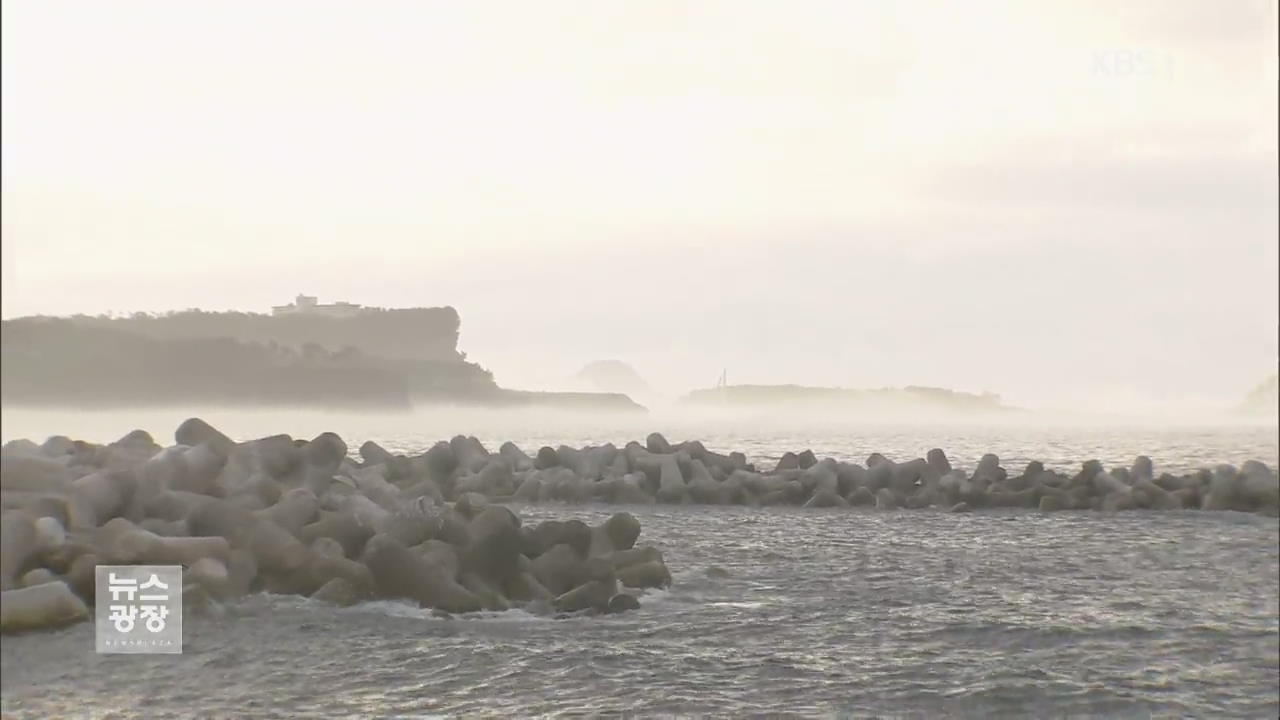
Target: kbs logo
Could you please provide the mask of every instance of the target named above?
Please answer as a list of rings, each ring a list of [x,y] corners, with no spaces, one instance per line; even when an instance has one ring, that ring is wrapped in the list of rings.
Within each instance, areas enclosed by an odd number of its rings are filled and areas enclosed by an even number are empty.
[[[1159,52],[1146,49],[1103,49],[1092,52],[1092,72],[1094,76],[1117,79],[1172,79],[1174,71],[1173,56],[1166,52]]]

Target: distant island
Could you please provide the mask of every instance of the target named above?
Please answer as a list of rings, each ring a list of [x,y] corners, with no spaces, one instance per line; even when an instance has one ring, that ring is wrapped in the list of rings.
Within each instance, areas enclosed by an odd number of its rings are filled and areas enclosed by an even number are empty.
[[[890,411],[894,410],[933,411],[950,414],[1002,414],[1021,412],[1021,409],[1003,405],[1000,396],[993,393],[972,394],[943,388],[912,386],[902,388],[856,389],[791,385],[726,385],[718,387],[696,390],[681,398],[680,403],[708,407],[799,409],[820,409],[828,411]]]
[[[657,394],[653,387],[649,385],[631,365],[619,360],[602,360],[588,363],[573,378],[574,382],[585,389],[596,392],[619,393],[644,401],[656,398]]]
[[[1237,409],[1238,413],[1249,416],[1274,418],[1280,415],[1280,375],[1273,374],[1258,385],[1248,394]]]
[[[299,295],[292,304],[273,307],[273,313],[184,311],[124,316],[23,317],[0,322],[0,401],[21,406],[106,407],[187,404],[407,408],[420,403],[449,403],[488,406],[550,405],[601,410],[643,410],[625,394],[528,392],[498,387],[492,374],[457,349],[461,320],[454,307],[383,309],[346,303],[320,304],[314,296]]]

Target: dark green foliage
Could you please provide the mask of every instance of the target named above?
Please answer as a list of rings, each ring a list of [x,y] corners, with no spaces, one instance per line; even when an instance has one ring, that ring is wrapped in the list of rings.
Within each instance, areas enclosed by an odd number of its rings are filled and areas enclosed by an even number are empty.
[[[0,397],[7,403],[85,407],[130,404],[226,404],[372,406],[409,406],[411,394],[441,397],[472,395],[497,390],[490,373],[461,359],[452,348],[456,338],[456,313],[442,313],[444,338],[405,342],[406,351],[385,358],[346,341],[367,338],[372,345],[393,346],[394,335],[381,311],[369,313],[373,329],[360,329],[357,323],[327,318],[276,318],[251,314],[184,312],[162,317],[130,318],[23,318],[3,322],[0,346]],[[266,330],[277,323],[282,332],[279,337],[264,337]],[[399,334],[408,338],[415,333],[402,327]],[[431,356],[415,360],[413,353]]]

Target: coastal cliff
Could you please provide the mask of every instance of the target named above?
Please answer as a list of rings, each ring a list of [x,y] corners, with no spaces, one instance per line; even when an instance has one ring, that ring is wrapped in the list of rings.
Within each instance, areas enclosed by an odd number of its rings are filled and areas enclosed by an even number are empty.
[[[461,321],[458,312],[452,307],[389,309],[355,306],[359,311],[343,316],[302,312],[270,315],[246,312],[212,312],[190,310],[158,314],[137,313],[126,317],[89,316],[79,315],[67,319],[77,327],[126,332],[161,341],[225,338],[248,343],[275,344],[297,348],[313,344],[333,352],[355,347],[367,355],[396,360],[427,360],[442,363],[463,362],[466,356],[457,350]]]
[[[231,405],[319,405],[383,407],[409,407],[410,388],[407,377],[354,349],[332,352],[314,344],[299,348],[273,343],[247,342],[228,337],[182,337],[159,339],[100,323],[81,323],[71,319],[37,317],[4,321],[0,337],[0,400],[7,404],[70,407],[101,407],[198,404]]]
[[[302,313],[268,315],[255,313],[186,311],[155,315],[137,314],[127,317],[24,317],[0,322],[0,400],[7,404],[80,408],[201,404],[231,406],[303,406],[408,408],[417,403],[446,403],[497,406],[543,405],[606,410],[642,410],[623,394],[535,393],[499,388],[490,371],[471,361],[457,347],[461,319],[452,307],[387,310],[364,308],[346,318]]]

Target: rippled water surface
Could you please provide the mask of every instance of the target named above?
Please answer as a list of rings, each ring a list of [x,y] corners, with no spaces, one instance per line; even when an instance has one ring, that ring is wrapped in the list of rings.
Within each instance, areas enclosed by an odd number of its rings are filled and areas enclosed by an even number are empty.
[[[661,548],[675,579],[671,590],[643,595],[641,610],[618,616],[550,618],[519,611],[449,619],[390,601],[341,610],[290,597],[256,596],[209,616],[185,618],[186,646],[182,656],[96,656],[91,625],[3,639],[2,711],[15,717],[311,717],[464,714],[524,716],[563,713],[680,713],[734,716],[776,711],[807,715],[979,716],[1276,717],[1280,712],[1279,532],[1276,519],[1235,513],[1079,513],[898,511],[658,507],[626,508],[642,521],[641,541]],[[1275,464],[1275,429],[933,428],[812,431],[667,433],[672,440],[698,436],[715,450],[744,449],[757,462],[809,446],[820,455],[913,457],[936,445],[947,448],[957,465],[971,466],[982,452],[996,451],[1010,468],[1032,458],[1071,468],[1089,456],[1115,464],[1147,452],[1163,470],[1256,458]],[[284,430],[297,436],[334,428],[354,444],[373,437],[394,450],[414,451],[450,434],[434,426],[393,432],[386,419],[345,426],[308,420],[270,425],[267,418],[224,429],[240,438]],[[471,430],[491,445],[513,438],[530,450],[544,443],[620,442],[644,435],[632,427],[560,430],[514,426]],[[527,522],[574,517],[595,524],[618,507],[541,505],[516,508]],[[101,441],[121,435],[136,424],[118,423],[101,437],[71,428],[61,431]],[[5,438],[39,431],[5,429]],[[148,428],[164,442],[164,427]]]
[[[929,716],[1193,715],[1207,717],[1275,717],[1278,711],[1277,527],[1274,519],[1231,513],[1037,513],[953,515],[927,511],[892,513],[779,509],[631,508],[645,527],[642,538],[664,550],[675,581],[670,591],[646,594],[641,611],[619,616],[546,618],[515,611],[472,618],[439,619],[413,607],[383,602],[340,611],[295,598],[255,596],[215,617],[188,617],[183,656],[95,656],[90,626],[4,639],[3,711],[36,717],[88,714],[147,717],[307,715],[312,717],[405,714],[614,712],[740,714],[771,710],[808,714],[875,713]],[[523,507],[526,519],[571,516],[598,523],[610,507]]]

